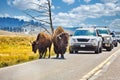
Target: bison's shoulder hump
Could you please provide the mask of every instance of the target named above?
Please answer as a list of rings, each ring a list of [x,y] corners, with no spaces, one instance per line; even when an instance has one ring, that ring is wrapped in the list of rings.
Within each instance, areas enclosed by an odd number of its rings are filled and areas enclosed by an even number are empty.
[[[60,25],[59,28],[58,26],[54,33],[54,36],[59,34],[65,31],[64,30]]]
[[[37,37],[37,40],[44,39],[50,39],[52,37],[50,35],[44,32],[40,32]]]

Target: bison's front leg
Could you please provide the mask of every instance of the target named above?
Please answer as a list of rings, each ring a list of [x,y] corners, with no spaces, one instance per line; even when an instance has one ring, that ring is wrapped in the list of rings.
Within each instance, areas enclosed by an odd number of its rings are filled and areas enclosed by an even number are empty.
[[[59,50],[58,52],[59,48],[55,45],[54,46],[54,50],[56,54],[56,58],[59,58]]]
[[[64,59],[64,54],[61,53],[61,59]]]
[[[44,57],[45,58],[46,57],[47,49],[45,49],[44,53],[43,51]]]
[[[41,53],[39,53],[39,59],[43,58],[42,57]]]
[[[50,58],[50,53],[51,49],[51,45],[50,43],[49,50],[49,54],[48,58]]]
[[[39,49],[39,59],[43,58],[42,57],[42,54]]]
[[[61,49],[61,58],[64,59],[64,55],[66,51],[66,48],[62,48],[64,49]]]
[[[59,53],[57,53],[56,56],[56,58],[59,58]]]

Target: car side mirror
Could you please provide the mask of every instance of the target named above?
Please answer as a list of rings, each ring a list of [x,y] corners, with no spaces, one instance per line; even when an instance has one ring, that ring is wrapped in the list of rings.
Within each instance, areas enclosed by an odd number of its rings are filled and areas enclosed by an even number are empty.
[[[68,35],[71,36],[73,36],[73,34]]]
[[[110,33],[111,36],[112,34],[112,37],[115,37],[114,33]]]
[[[110,35],[113,35],[113,33],[110,33]]]

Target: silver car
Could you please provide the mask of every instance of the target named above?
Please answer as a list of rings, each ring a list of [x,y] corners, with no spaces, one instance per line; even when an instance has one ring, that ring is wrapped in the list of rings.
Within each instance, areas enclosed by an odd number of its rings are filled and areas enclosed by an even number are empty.
[[[102,51],[102,38],[99,36],[98,35],[95,28],[79,28],[75,31],[74,35],[70,38],[70,45],[69,49],[70,53],[77,53],[79,51],[95,51],[95,53],[101,53]]]

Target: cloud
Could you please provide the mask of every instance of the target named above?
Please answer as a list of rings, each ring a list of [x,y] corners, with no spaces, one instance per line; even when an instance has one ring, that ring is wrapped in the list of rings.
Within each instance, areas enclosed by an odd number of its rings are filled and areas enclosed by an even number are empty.
[[[23,10],[30,9],[39,9],[39,6],[35,4],[39,4],[37,3],[42,4],[46,2],[46,0],[9,0],[7,1],[8,5],[11,5]]]
[[[92,0],[84,0],[84,2],[88,3]]]
[[[70,27],[75,26],[84,26],[84,25],[87,26],[82,22],[89,18],[98,18],[106,16],[110,16],[108,17],[113,16],[120,15],[119,12],[120,14],[120,4],[119,6],[120,1],[118,0],[100,0],[104,3],[97,3],[89,5],[81,5],[75,8],[74,8],[67,12],[61,12],[57,14],[52,13],[53,15],[53,23],[56,27],[56,25],[67,26],[65,27],[70,26],[68,27],[72,26]],[[39,7],[35,6],[35,4],[30,4],[31,2],[43,4],[45,2],[42,2],[47,0],[8,0],[12,2],[8,2],[8,4],[13,5],[19,8],[25,10],[23,9],[31,8],[35,9]],[[76,1],[74,0],[61,0],[64,2],[68,4],[72,4]],[[53,9],[57,8],[57,6],[52,6],[52,10]],[[92,0],[83,0],[88,3],[89,2]],[[27,20],[27,18],[20,16],[22,17],[17,17],[19,18],[23,18]]]
[[[61,12],[56,15],[54,15],[54,19],[53,22],[55,26],[58,25],[69,27],[78,26],[81,20],[82,22],[83,18],[77,18],[79,17],[72,13],[63,13]]]
[[[54,11],[55,7],[53,4],[51,8],[52,9],[53,9]]]
[[[81,5],[75,8],[74,8],[70,11],[66,13],[63,13],[61,12],[54,16],[55,17],[54,21],[53,21],[55,25],[62,25],[67,27],[68,26],[76,26],[80,25],[81,26],[85,26],[83,25],[83,21],[84,21],[89,18],[98,18],[106,16],[114,16],[118,15],[119,12],[120,14],[120,6],[118,5],[115,4],[117,3],[103,3],[105,4],[99,3],[95,3],[97,4],[89,5]]]
[[[29,17],[25,16],[13,16],[13,18],[15,18],[26,21],[30,21],[31,19]]]
[[[4,14],[0,14],[0,17],[10,17],[10,15],[6,13]]]
[[[15,18],[26,21],[30,21],[31,19],[29,17],[25,16],[12,16],[6,13],[4,14],[0,14],[0,17],[6,17]]]
[[[116,29],[120,29],[120,19],[114,19],[116,20],[112,20],[114,21],[109,25],[111,27],[109,28]]]
[[[119,2],[119,0],[100,0],[104,3],[114,3]]]
[[[72,4],[76,1],[74,0],[62,0],[63,2],[68,4]]]
[[[77,14],[81,15],[87,18],[98,18],[104,16],[115,16],[117,12],[120,12],[120,6],[117,6],[113,3],[107,3],[105,4],[97,3],[93,5],[82,5],[78,7],[73,9],[71,12]]]

